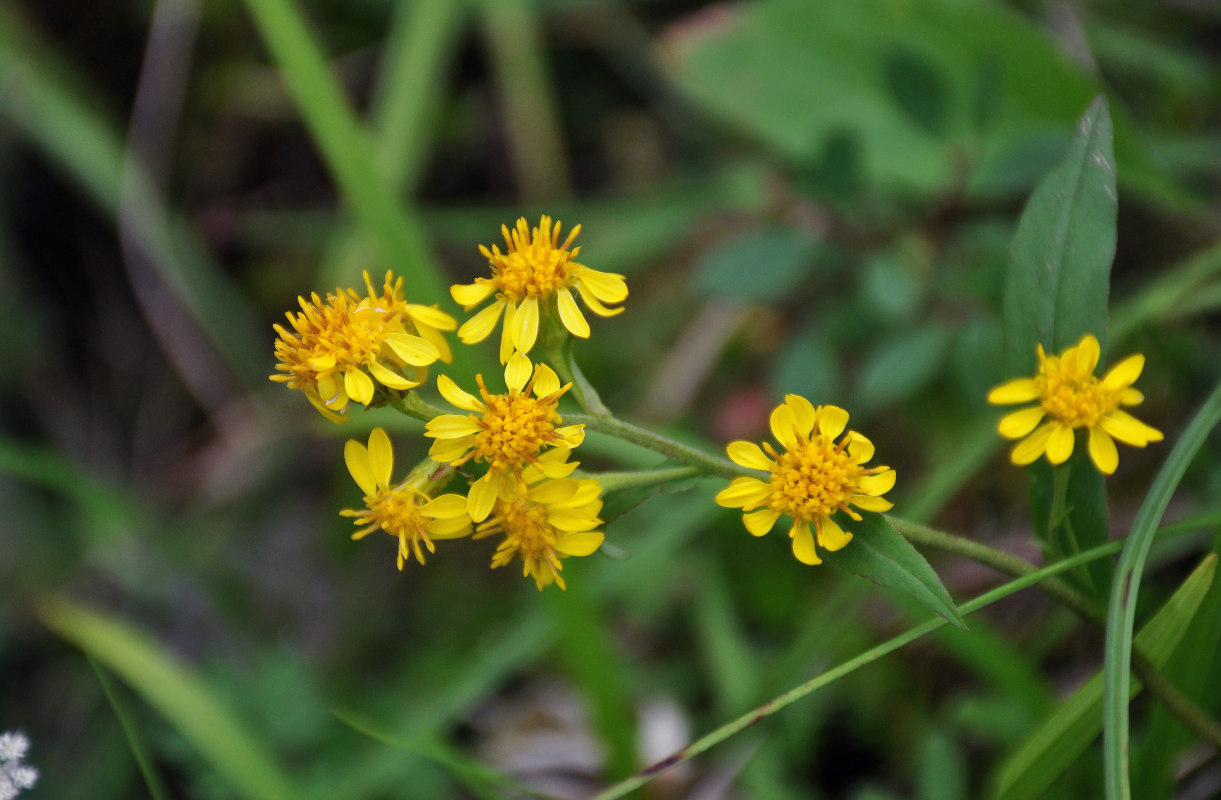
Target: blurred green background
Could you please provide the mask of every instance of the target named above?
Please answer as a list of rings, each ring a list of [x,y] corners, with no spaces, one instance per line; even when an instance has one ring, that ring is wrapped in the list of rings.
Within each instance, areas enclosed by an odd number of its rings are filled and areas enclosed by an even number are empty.
[[[1035,181],[1058,161],[1076,119],[1099,92],[1111,102],[1120,194],[1108,359],[1145,352],[1143,419],[1174,437],[1217,375],[1221,297],[1221,13],[1214,3],[757,0],[737,3],[522,0],[165,0],[107,3],[0,0],[0,731],[24,728],[43,779],[30,798],[193,797],[450,798],[514,796],[488,768],[559,797],[582,797],[913,623],[925,612],[833,569],[797,564],[781,533],[757,541],[711,499],[719,482],[608,504],[607,540],[631,556],[567,561],[570,590],[539,593],[513,569],[488,571],[493,542],[443,547],[427,566],[396,571],[390,540],[352,541],[338,510],[361,502],[341,460],[342,442],[380,423],[393,431],[400,466],[427,453],[419,424],[380,411],[331,426],[297,394],[271,382],[273,329],[300,294],[357,284],[362,269],[406,274],[412,301],[449,303],[444,287],[486,270],[475,246],[497,242],[499,225],[547,213],[582,227],[582,262],[629,276],[627,309],[577,346],[579,363],[618,414],[708,447],[765,434],[767,412],[788,391],[844,406],[897,473],[896,512],[1035,559],[1023,472],[1008,465],[983,396],[1000,379],[1000,290],[1014,224]],[[972,632],[943,631],[814,695],[645,788],[639,796],[954,800],[988,796],[1004,758],[1100,663],[1102,635],[1032,591],[972,618]],[[1153,703],[1135,705],[1134,794],[1141,798],[1208,798],[1221,789],[1221,764]],[[1221,592],[1213,588],[1165,673],[1214,715],[1221,710],[1221,685],[1208,679],[1221,629]],[[1110,487],[1112,532],[1121,536],[1168,447],[1124,451]],[[1208,529],[1157,551],[1141,599],[1146,617],[1218,538]],[[1221,481],[1214,440],[1195,463],[1169,512],[1177,519],[1216,510]],[[1098,797],[1101,758],[1095,745],[1065,769],[1041,797]],[[591,469],[655,465],[649,453],[592,434],[578,456]],[[931,558],[959,602],[997,583],[997,575],[957,559]],[[459,355],[458,374],[495,370],[491,346]]]

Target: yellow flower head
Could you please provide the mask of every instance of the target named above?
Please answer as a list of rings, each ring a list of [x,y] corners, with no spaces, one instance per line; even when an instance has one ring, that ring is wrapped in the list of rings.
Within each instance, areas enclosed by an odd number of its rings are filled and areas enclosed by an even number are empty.
[[[468,510],[473,521],[482,522],[491,512],[497,497],[508,500],[524,492],[523,469],[534,464],[550,477],[563,477],[575,465],[555,466],[555,462],[539,459],[545,448],[557,447],[569,450],[579,445],[584,437],[584,425],[563,426],[557,408],[558,400],[572,385],[561,386],[555,372],[544,364],[532,365],[526,356],[516,351],[505,368],[506,394],[490,394],[481,377],[477,376],[481,399],[462,390],[448,376],[438,375],[438,390],[451,405],[476,413],[439,415],[427,423],[425,435],[435,439],[428,455],[436,461],[457,466],[471,460],[488,464],[488,473],[471,485]]]
[[[574,288],[589,309],[600,316],[609,317],[622,312],[622,308],[608,309],[603,303],[620,303],[629,295],[623,275],[594,270],[575,261],[581,247],[571,247],[580,231],[580,225],[575,226],[561,245],[559,240],[561,223],[543,215],[538,226],[531,231],[525,218],[519,218],[515,229],[501,228],[508,249],[503,254],[495,244],[490,251],[481,245],[480,250],[492,267],[492,278],[476,278],[475,283],[450,287],[453,299],[469,311],[495,293],[495,302],[466,321],[458,331],[459,338],[468,345],[482,341],[493,331],[502,312],[504,317],[500,347],[500,363],[506,363],[514,350],[528,354],[536,340],[540,322],[540,304],[553,304],[563,325],[574,336],[588,338],[591,329],[571,293]]]
[[[866,437],[852,430],[843,435],[850,415],[837,406],[814,406],[805,398],[791,394],[771,413],[770,426],[774,437],[786,450],[780,454],[766,441],[761,447],[746,441],[734,441],[727,446],[728,457],[741,466],[771,473],[767,482],[751,477],[736,478],[714,498],[723,507],[742,508],[744,525],[755,537],[768,533],[782,512],[794,520],[790,533],[794,555],[805,564],[821,564],[814,542],[832,552],[840,549],[852,539],[852,534],[844,531],[830,516],[840,510],[858,522],[861,518],[852,507],[871,512],[889,511],[893,504],[880,496],[894,488],[896,472],[887,466],[862,467],[874,455],[874,446]]]
[[[511,499],[498,499],[490,518],[479,525],[474,539],[502,532],[505,536],[492,558],[492,568],[507,566],[517,555],[522,559],[524,577],[533,577],[539,590],[555,582],[562,590],[567,587],[561,573],[561,559],[571,556],[585,556],[597,552],[604,539],[604,534],[596,529],[602,522],[598,517],[602,507],[600,483],[594,479],[547,478],[536,468],[531,467],[524,476],[529,484],[525,491]]]
[[[278,372],[270,377],[302,392],[321,413],[335,421],[343,421],[350,400],[367,406],[375,394],[374,379],[383,386],[403,390],[417,386],[427,378],[427,366],[438,360],[451,361],[452,354],[440,331],[456,329],[456,320],[435,307],[409,303],[404,300],[402,278],[395,279],[388,271],[380,293],[375,290],[368,273],[364,273],[368,296],[362,297],[353,290],[338,289],[323,302],[315,292],[309,301],[299,297],[301,313],[287,312],[293,332],[278,324],[274,327],[280,338],[275,342]],[[403,371],[410,367],[412,378],[403,377]]]
[[[344,509],[340,515],[354,518],[354,525],[365,526],[351,536],[358,540],[379,529],[399,540],[397,561],[398,569],[402,570],[405,559],[414,556],[420,564],[425,562],[422,546],[431,553],[436,551],[432,540],[460,538],[472,533],[472,523],[466,511],[466,498],[457,494],[445,494],[431,499],[427,490],[432,469],[419,470],[398,485],[392,486],[393,453],[389,439],[383,429],[375,428],[370,435],[367,448],[354,440],[349,440],[345,447],[345,461],[352,476],[364,493],[365,509]]]
[[[1104,474],[1112,474],[1118,465],[1118,456],[1114,439],[1139,448],[1163,438],[1163,434],[1122,410],[1119,406],[1134,406],[1143,402],[1143,394],[1131,386],[1142,373],[1145,357],[1141,354],[1132,355],[1115,365],[1100,381],[1094,374],[1100,355],[1100,342],[1091,334],[1085,334],[1077,345],[1065,349],[1059,356],[1046,354],[1041,344],[1037,348],[1039,367],[1035,377],[1011,380],[992,389],[988,396],[988,403],[1005,405],[1037,401],[1035,405],[1008,414],[999,421],[998,432],[1008,439],[1022,439],[1011,451],[1011,462],[1020,465],[1030,464],[1045,453],[1050,464],[1063,464],[1073,453],[1076,428],[1088,429],[1088,449],[1092,462]]]

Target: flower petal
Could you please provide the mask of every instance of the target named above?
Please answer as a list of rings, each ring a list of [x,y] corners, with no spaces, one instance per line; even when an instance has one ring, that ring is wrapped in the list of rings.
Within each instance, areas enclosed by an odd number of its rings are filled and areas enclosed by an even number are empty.
[[[460,285],[451,285],[450,293],[455,302],[462,306],[467,310],[485,300],[494,291],[494,284],[490,283],[477,282],[472,284]]]
[[[887,469],[877,474],[860,476],[857,480],[857,487],[861,493],[873,496],[880,496],[891,490],[894,486],[896,481],[896,472],[892,469]]]
[[[1113,474],[1118,464],[1118,454],[1114,441],[1108,433],[1100,427],[1089,428],[1088,448],[1091,459],[1100,472],[1106,475]]]
[[[428,455],[433,460],[443,464],[449,464],[462,458],[472,446],[474,441],[472,436],[464,436],[457,438],[436,438],[430,447]]]
[[[605,303],[617,303],[622,301],[629,295],[624,276],[619,274],[603,272],[579,265],[574,271],[576,280],[579,286],[583,284],[599,300]]]
[[[541,362],[535,365],[534,372],[533,392],[535,396],[540,398],[548,396],[560,390],[561,387],[559,379],[554,370],[547,365]]]
[[[377,427],[371,432],[368,442],[368,451],[372,473],[380,488],[389,488],[393,466],[393,449],[389,438],[384,429]]]
[[[1019,465],[1031,464],[1046,452],[1047,442],[1054,428],[1062,427],[1058,422],[1049,421],[1034,430],[1031,434],[1014,446],[1010,456],[1012,463]]]
[[[1056,425],[1049,436],[1046,446],[1046,454],[1049,462],[1056,465],[1064,463],[1071,456],[1074,449],[1075,429],[1064,425]]]
[[[483,429],[471,415],[444,414],[436,417],[426,423],[425,436],[440,439],[453,439],[473,435]]]
[[[569,532],[579,532],[588,531],[596,527],[601,522],[596,517],[589,515],[578,509],[559,506],[552,506],[547,511],[547,522],[557,530]]]
[[[740,477],[734,479],[727,488],[720,491],[714,498],[715,502],[723,507],[734,508],[740,507],[745,508],[760,505],[770,494],[770,486],[756,478],[748,477]]]
[[[1138,420],[1126,412],[1116,409],[1103,417],[1100,421],[1101,427],[1114,438],[1126,444],[1138,447],[1144,447],[1147,443],[1163,440],[1163,434],[1158,430]]]
[[[363,405],[367,405],[372,400],[375,389],[373,382],[364,372],[357,368],[352,367],[344,375],[344,388],[347,395],[353,400]]]
[[[404,390],[412,388],[419,384],[414,381],[412,381],[386,367],[378,362],[371,362],[368,366],[370,372],[377,381],[383,385],[393,389]]]
[[[1076,364],[1082,375],[1092,375],[1096,369],[1100,356],[1100,345],[1098,339],[1092,334],[1085,334],[1075,348]]]
[[[893,508],[893,503],[879,496],[872,496],[865,494],[851,494],[847,500],[850,505],[865,511],[874,512],[884,512]]]
[[[457,326],[457,322],[453,317],[436,307],[419,304],[407,304],[406,309],[413,322],[417,322],[439,330],[453,331]]]
[[[516,311],[516,307],[511,301],[505,304],[505,312],[504,321],[501,332],[499,350],[499,359],[501,364],[506,364],[512,354],[516,350],[513,339],[513,322]]]
[[[1120,404],[1127,406],[1133,406],[1141,404],[1144,400],[1144,394],[1135,388],[1130,387],[1123,390],[1120,397]]]
[[[345,444],[344,452],[345,462],[350,473],[363,492],[365,496],[370,497],[376,496],[378,491],[378,485],[367,448],[355,440],[348,440]]]
[[[588,532],[570,532],[558,537],[553,549],[563,554],[570,556],[585,556],[593,554],[600,548],[604,540],[604,534],[598,530]]]
[[[506,308],[506,302],[497,302],[482,310],[462,324],[458,331],[458,337],[464,344],[473,344],[484,340],[494,329],[502,311]]]
[[[997,429],[1001,436],[1010,439],[1017,439],[1025,436],[1035,429],[1046,413],[1041,405],[1036,405],[1007,414],[999,421]]]
[[[842,548],[853,538],[853,534],[846,532],[830,517],[823,517],[818,528],[817,540],[819,545],[829,551],[834,552]]]
[[[1107,373],[1102,382],[1102,389],[1109,391],[1113,391],[1131,386],[1139,377],[1143,369],[1145,362],[1145,355],[1137,353],[1128,357],[1112,367]]]
[[[572,499],[579,489],[579,481],[571,479],[556,479],[554,480],[547,480],[530,488],[529,493],[529,499],[533,502],[548,505],[566,505],[573,506],[568,501]]]
[[[482,522],[489,516],[495,503],[497,495],[497,482],[495,474],[490,471],[471,485],[467,500],[467,512],[474,522]]]
[[[808,565],[816,565],[823,562],[818,555],[814,542],[814,538],[807,523],[797,523],[789,534],[792,538],[792,550],[795,557],[800,561]]]
[[[743,521],[746,528],[755,537],[766,535],[772,528],[780,515],[780,511],[766,507],[743,515]]]
[[[459,498],[463,503],[463,510],[461,516],[450,518],[432,519],[427,528],[429,536],[433,539],[451,539],[464,537],[470,534],[473,529],[470,520],[465,511],[465,498],[459,495],[452,495]]]
[[[506,386],[512,391],[519,394],[526,385],[533,370],[533,366],[528,358],[521,351],[513,353],[506,366],[504,375]]]
[[[735,441],[726,446],[727,453],[730,459],[739,465],[751,469],[769,471],[775,466],[775,462],[768,457],[757,444],[747,441]]]
[[[787,449],[792,449],[797,447],[799,443],[795,432],[796,426],[796,419],[791,407],[786,404],[781,404],[774,409],[769,418],[770,427],[774,438]]]
[[[819,407],[818,414],[818,428],[821,435],[834,439],[840,436],[847,425],[849,418],[848,411],[836,406],[828,405]]]
[[[987,403],[998,405],[1004,405],[1028,402],[1040,398],[1040,393],[1033,378],[1021,378],[1012,380],[993,388],[987,396]]]
[[[874,446],[868,438],[861,434],[855,431],[849,431],[848,435],[849,439],[848,452],[855,459],[858,464],[863,464],[869,461],[873,456],[875,452]]]
[[[426,366],[439,360],[441,353],[432,343],[422,337],[402,332],[387,334],[384,341],[396,355],[408,364],[415,366]]]
[[[584,282],[577,282],[576,287],[582,299],[588,308],[596,314],[603,317],[611,317],[619,314],[625,311],[623,307],[611,309],[602,304]]]
[[[812,403],[804,397],[794,394],[786,394],[785,403],[792,409],[798,429],[804,437],[809,437],[814,427],[816,420],[816,411]]]
[[[577,305],[569,289],[562,286],[557,293],[557,306],[560,318],[564,326],[571,334],[580,338],[588,338],[590,334],[590,326]]]
[[[436,519],[466,518],[467,498],[454,493],[437,496],[420,507],[419,512],[423,516]]]
[[[438,390],[445,400],[454,406],[469,411],[482,412],[486,410],[484,404],[473,395],[463,390],[447,375],[442,374],[437,376],[437,386]]]
[[[528,353],[535,343],[538,332],[540,317],[537,297],[528,297],[517,306],[513,319],[511,335],[513,343],[516,349],[524,353]]]

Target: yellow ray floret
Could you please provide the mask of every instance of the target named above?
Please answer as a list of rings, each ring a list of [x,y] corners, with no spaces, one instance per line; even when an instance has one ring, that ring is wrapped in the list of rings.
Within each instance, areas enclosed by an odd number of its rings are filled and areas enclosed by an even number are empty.
[[[440,332],[456,329],[457,321],[434,306],[408,303],[403,297],[403,280],[387,272],[380,292],[375,290],[368,273],[364,273],[367,295],[362,297],[353,290],[338,289],[324,301],[315,293],[309,300],[298,298],[302,312],[286,314],[293,331],[279,325],[274,326],[279,338],[275,344],[278,372],[270,377],[302,392],[323,415],[335,421],[344,421],[350,401],[366,405],[373,399],[377,384],[396,390],[411,389],[427,379],[427,366],[437,361],[452,361],[451,349]]]
[[[1134,406],[1143,402],[1143,395],[1132,386],[1141,374],[1144,364],[1144,355],[1131,355],[1111,368],[1101,380],[1094,375],[1100,356],[1100,342],[1091,334],[1086,334],[1077,344],[1066,349],[1059,355],[1047,355],[1041,344],[1037,346],[1038,370],[1034,377],[1011,380],[992,389],[988,396],[988,403],[1003,405],[1033,402],[1037,404],[1007,414],[998,423],[998,432],[1007,439],[1021,439],[1010,452],[1013,464],[1026,465],[1045,455],[1051,464],[1062,464],[1070,458],[1075,448],[1076,429],[1083,428],[1087,431],[1087,446],[1091,459],[1100,472],[1108,475],[1114,472],[1119,462],[1115,439],[1137,448],[1163,439],[1163,434],[1124,411],[1121,406]]]
[[[500,356],[501,363],[506,363],[514,350],[528,354],[537,339],[541,313],[546,310],[556,313],[566,329],[574,336],[588,338],[590,328],[573,295],[574,289],[589,310],[603,317],[615,316],[624,309],[604,306],[621,302],[629,295],[624,276],[592,269],[576,261],[581,248],[572,246],[582,226],[575,226],[561,245],[560,240],[561,223],[543,215],[538,227],[531,229],[524,218],[519,218],[513,231],[502,225],[507,251],[479,246],[492,269],[492,278],[476,278],[474,284],[451,286],[452,298],[469,311],[494,295],[494,302],[466,321],[458,331],[459,339],[468,344],[480,342],[491,334],[503,314]]]
[[[521,558],[524,577],[532,577],[540,591],[553,583],[566,590],[566,584],[561,572],[561,560],[571,556],[585,556],[596,552],[602,545],[604,534],[597,529],[603,522],[598,517],[602,507],[602,487],[595,479],[548,478],[541,471],[533,470],[523,491],[510,499],[497,499],[490,517],[478,526],[474,539],[502,532],[505,536],[492,558],[492,568],[507,566],[516,556]],[[561,457],[548,456],[549,461],[562,463],[563,451],[552,451]]]
[[[354,524],[362,527],[351,536],[358,540],[379,529],[398,539],[397,567],[401,571],[406,559],[413,557],[422,565],[425,561],[423,550],[435,552],[434,540],[460,538],[472,533],[472,523],[466,510],[466,498],[457,494],[444,494],[434,498],[429,495],[429,468],[414,472],[408,479],[392,486],[393,454],[389,439],[383,429],[375,428],[369,438],[367,447],[354,440],[349,440],[345,447],[345,461],[352,476],[364,493],[365,509],[342,509],[341,515],[354,518]]]
[[[872,512],[888,511],[893,505],[881,496],[894,487],[896,472],[887,466],[863,467],[875,454],[871,441],[855,431],[844,433],[850,415],[837,406],[813,406],[806,398],[790,394],[770,415],[771,432],[785,452],[779,453],[770,443],[732,442],[726,447],[730,459],[741,466],[770,473],[767,481],[752,477],[737,477],[714,498],[723,507],[742,508],[745,528],[756,537],[768,533],[782,513],[793,519],[790,535],[794,555],[805,564],[821,564],[815,543],[829,551],[839,550],[851,540],[853,534],[844,530],[830,515],[841,511],[856,522],[862,519],[855,509]]]
[[[490,394],[481,376],[477,376],[480,398],[464,391],[445,375],[438,376],[437,385],[442,396],[454,406],[472,413],[439,415],[427,423],[425,435],[435,439],[428,455],[436,461],[458,466],[470,460],[488,465],[488,472],[472,485],[468,498],[468,511],[473,521],[482,522],[490,514],[497,498],[508,500],[522,493],[525,487],[523,471],[532,466],[553,478],[565,476],[574,466],[543,459],[540,454],[549,448],[573,449],[580,444],[584,436],[584,425],[563,426],[557,407],[559,399],[572,385],[561,386],[555,372],[544,364],[533,365],[521,352],[515,352],[506,365],[504,378],[508,391],[503,394]]]

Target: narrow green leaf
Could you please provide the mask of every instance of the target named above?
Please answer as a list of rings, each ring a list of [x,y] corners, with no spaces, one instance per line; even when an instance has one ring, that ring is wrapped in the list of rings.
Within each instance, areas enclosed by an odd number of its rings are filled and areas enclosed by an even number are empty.
[[[1145,562],[1165,509],[1191,461],[1221,418],[1221,384],[1218,384],[1182,434],[1155,479],[1133,522],[1115,573],[1108,606],[1105,655],[1106,691],[1104,706],[1104,768],[1108,800],[1126,800],[1130,797],[1128,716],[1129,670],[1137,599]]]
[[[103,692],[122,728],[133,756],[144,779],[146,787],[153,800],[168,800],[171,796],[162,781],[135,720],[127,707],[126,703],[114,686],[107,671],[92,658],[88,658],[93,668]]]
[[[1036,363],[1035,345],[1041,344],[1051,353],[1073,344],[1085,333],[1094,333],[1105,350],[1110,272],[1116,244],[1117,197],[1111,123],[1105,98],[1098,97],[1078,122],[1076,131],[1059,166],[1038,184],[1020,219],[1004,289],[1004,333],[1007,373],[1012,376],[1031,374]]]
[[[287,800],[300,797],[263,747],[225,706],[215,698],[196,675],[163,652],[143,634],[124,623],[61,598],[54,598],[40,605],[40,617],[50,629],[116,674],[155,708],[229,781],[237,795],[254,800]]]
[[[836,552],[821,551],[828,560],[849,572],[883,586],[900,590],[910,595],[927,608],[960,628],[966,629],[966,625],[944,586],[924,557],[879,514],[864,513],[861,523],[842,518],[841,525],[854,534],[853,540],[844,548]]]
[[[1100,672],[1067,700],[1005,760],[997,773],[995,799],[1000,800],[1019,800],[1041,797],[1047,788],[1096,738],[1102,726],[1101,713],[1105,677]],[[1136,637],[1136,644],[1152,665],[1160,668],[1168,659],[1185,634],[1192,619],[1212,585],[1217,563],[1216,554],[1209,554]],[[1134,682],[1129,696],[1134,696],[1141,688],[1139,682]]]

